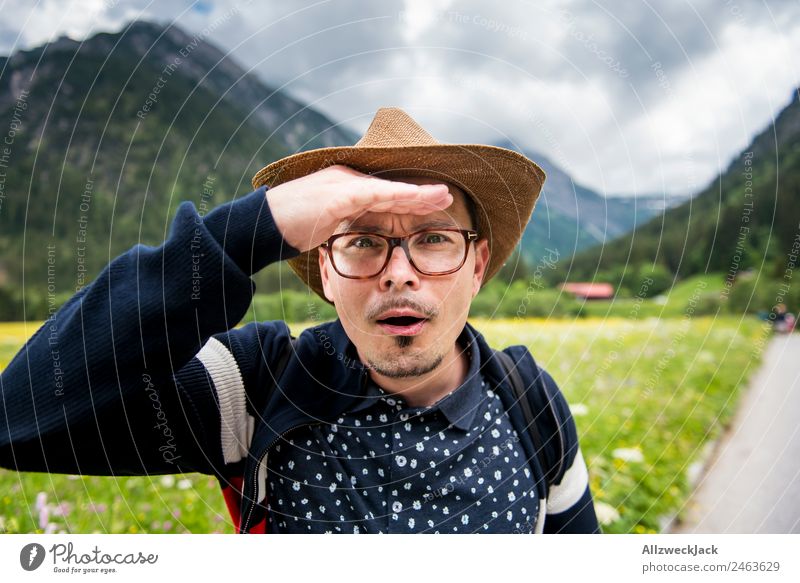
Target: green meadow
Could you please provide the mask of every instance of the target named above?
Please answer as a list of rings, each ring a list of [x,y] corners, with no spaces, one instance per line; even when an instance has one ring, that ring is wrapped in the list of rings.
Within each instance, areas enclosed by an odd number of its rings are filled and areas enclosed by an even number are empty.
[[[658,303],[649,302],[638,309],[631,303],[602,311],[602,304],[591,304],[600,314],[569,319],[469,319],[495,348],[519,343],[529,347],[536,360],[552,374],[570,403],[579,432],[599,518],[607,533],[659,533],[684,505],[692,489],[692,481],[712,443],[725,430],[750,376],[758,365],[770,332],[756,317],[715,316],[658,318]],[[234,532],[215,479],[198,474],[146,477],[92,477],[14,472],[0,469],[0,532],[113,533],[181,533]],[[40,323],[0,323],[0,371],[6,365]],[[295,336],[314,322],[291,324]],[[671,299],[686,306],[688,296]]]

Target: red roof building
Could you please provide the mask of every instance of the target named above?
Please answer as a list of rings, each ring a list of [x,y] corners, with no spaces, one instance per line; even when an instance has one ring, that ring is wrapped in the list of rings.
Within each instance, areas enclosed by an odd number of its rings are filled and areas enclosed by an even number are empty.
[[[585,299],[611,299],[614,295],[614,289],[612,285],[608,283],[574,282],[569,283],[563,283],[559,286],[562,290],[573,294],[576,298]]]

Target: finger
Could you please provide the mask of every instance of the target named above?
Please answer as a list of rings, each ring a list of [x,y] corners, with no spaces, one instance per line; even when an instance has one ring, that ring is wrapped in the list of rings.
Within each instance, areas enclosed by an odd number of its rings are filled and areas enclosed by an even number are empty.
[[[435,184],[417,185],[408,183],[378,179],[370,179],[342,185],[337,188],[333,212],[338,216],[345,217],[364,209],[381,209],[373,212],[386,212],[397,204],[399,209],[404,205],[421,205],[429,204],[436,205],[440,208],[445,208],[452,203],[452,197],[446,184]]]
[[[362,207],[373,212],[391,212],[396,209],[397,210],[425,209],[425,212],[430,212],[434,210],[446,208],[452,204],[453,200],[452,194],[445,192],[441,194],[428,196],[417,196],[407,199],[393,199],[380,201],[380,200]]]
[[[452,197],[447,197],[435,202],[425,201],[390,201],[367,206],[363,208],[363,212],[384,212],[402,214],[426,214],[451,207],[452,201]]]
[[[423,200],[443,195],[450,192],[446,184],[426,184],[420,185],[399,181],[372,178],[374,179],[357,181],[358,186],[354,189],[353,194],[361,203],[380,202],[392,200],[400,201],[407,200]]]

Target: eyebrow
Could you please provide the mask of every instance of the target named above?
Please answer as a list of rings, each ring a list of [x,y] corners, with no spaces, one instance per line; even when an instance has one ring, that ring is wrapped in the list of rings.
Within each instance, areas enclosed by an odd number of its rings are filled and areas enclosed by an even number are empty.
[[[450,221],[438,220],[434,220],[421,223],[413,227],[414,231],[431,228],[463,228],[459,225]],[[358,225],[354,225],[348,222],[342,232],[355,231],[359,231],[371,233],[385,233],[386,231],[382,226],[370,224]]]

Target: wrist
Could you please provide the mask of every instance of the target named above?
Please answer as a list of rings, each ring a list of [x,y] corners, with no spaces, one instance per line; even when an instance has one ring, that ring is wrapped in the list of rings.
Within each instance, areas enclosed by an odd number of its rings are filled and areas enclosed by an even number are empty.
[[[299,255],[300,251],[285,241],[273,218],[266,196],[267,186],[263,186],[244,196],[217,207],[203,219],[203,223],[225,252],[244,272],[250,275],[274,262],[291,258]]]

